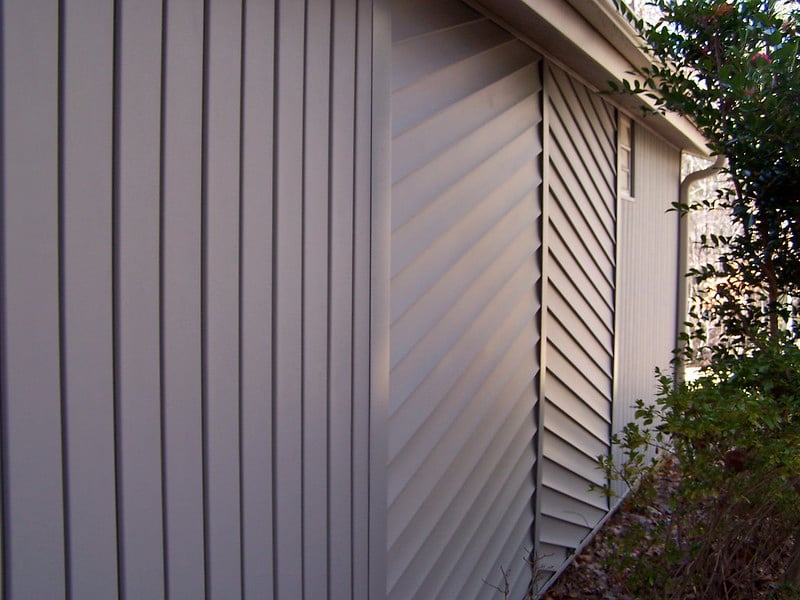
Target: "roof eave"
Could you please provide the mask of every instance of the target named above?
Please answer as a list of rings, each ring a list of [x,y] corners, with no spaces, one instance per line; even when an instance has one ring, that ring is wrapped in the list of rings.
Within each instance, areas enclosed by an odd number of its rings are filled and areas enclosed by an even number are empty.
[[[479,6],[550,59],[571,71],[596,90],[609,90],[609,81],[621,82],[634,68],[649,65],[649,59],[641,48],[636,32],[608,0],[475,0],[469,3]],[[697,154],[708,155],[705,139],[688,119],[671,114],[655,114],[642,120],[675,147]],[[635,116],[641,115],[641,109],[651,106],[646,98],[619,95],[614,98],[614,102]]]

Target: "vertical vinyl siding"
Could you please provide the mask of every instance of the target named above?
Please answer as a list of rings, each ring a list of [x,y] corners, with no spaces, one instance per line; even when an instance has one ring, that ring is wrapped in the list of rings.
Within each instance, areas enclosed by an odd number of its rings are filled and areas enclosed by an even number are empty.
[[[275,24],[274,1],[246,3],[244,13],[242,126],[241,273],[241,403],[242,563],[242,591],[244,599],[273,597],[274,561],[277,549],[274,543],[274,496],[273,492],[274,426],[271,397],[274,377],[273,314],[274,231],[275,219],[273,208],[275,118],[274,114]]]
[[[65,534],[62,430],[63,426],[60,331],[60,256],[59,71],[59,15],[57,2],[32,3],[24,0],[2,3],[2,124],[2,213],[3,269],[2,359],[3,477],[4,591],[8,598],[64,598],[66,591]]]
[[[168,566],[166,591],[169,598],[205,598],[204,509],[202,371],[202,267],[200,250],[202,244],[203,98],[203,5],[190,0],[168,2],[165,17],[165,27],[163,87],[162,224],[162,345],[161,349],[163,398],[165,559]]]
[[[612,388],[614,359],[616,199],[615,132],[612,110],[604,101],[555,67],[547,66],[544,83],[548,133],[548,171],[545,195],[545,237],[548,251],[545,258],[543,363],[545,367],[543,421],[539,434],[542,454],[538,504],[541,515],[536,524],[538,552],[543,568],[556,570],[603,516],[609,507],[603,494],[589,491],[590,484],[604,485],[603,475],[596,467],[596,456],[608,453],[612,407]]]
[[[372,360],[368,382],[370,411],[368,420],[370,431],[369,473],[371,489],[375,490],[376,501],[369,505],[369,538],[373,543],[367,556],[367,567],[369,571],[369,598],[383,599],[386,595],[387,550],[386,533],[387,446],[390,375],[390,303],[391,294],[390,273],[391,235],[391,165],[392,139],[391,87],[390,83],[392,8],[391,0],[375,0],[364,16],[372,19],[372,38],[373,50],[370,61],[360,61],[360,67],[372,72],[371,142],[369,146],[372,157],[369,186],[372,196],[370,208],[371,235],[370,240],[370,256],[371,296],[369,300],[369,310],[372,315],[369,334]],[[357,170],[359,184],[365,185],[363,171]],[[365,132],[363,128],[357,128],[358,140],[364,139]],[[357,244],[364,234],[363,228],[359,228]],[[366,310],[368,306],[359,302],[359,308]],[[365,215],[362,209],[358,223]],[[366,107],[361,103],[360,112]],[[362,27],[361,35],[367,34]],[[361,77],[362,86],[366,78]]]
[[[68,407],[64,415],[65,456],[69,481],[66,505],[71,534],[68,539],[70,593],[75,598],[117,598],[117,586],[115,485],[113,343],[112,299],[113,295],[112,264],[108,258],[112,243],[112,206],[107,202],[112,190],[113,7],[110,3],[100,7],[85,1],[68,3],[63,14],[64,39],[63,56],[63,219],[62,242],[64,397]],[[84,35],[86,30],[99,31],[103,35]],[[92,128],[85,128],[79,123],[92,123]]]
[[[331,321],[329,332],[329,400],[331,408],[328,424],[329,443],[328,460],[337,476],[330,482],[330,535],[329,539],[330,565],[329,586],[332,597],[352,598],[352,545],[351,488],[352,482],[350,466],[352,461],[351,446],[352,408],[337,411],[336,406],[344,406],[341,400],[352,397],[354,384],[350,364],[353,348],[353,250],[352,243],[354,210],[349,199],[353,193],[354,175],[353,155],[340,154],[337,161],[331,165],[330,186],[330,267],[335,276],[330,280],[331,311],[340,316]],[[353,19],[355,6],[344,4],[333,4],[333,38],[341,41],[335,46],[332,57],[331,102],[333,107],[330,133],[332,147],[353,146],[355,138],[353,100],[355,77],[353,69],[356,35]],[[312,571],[308,577],[317,576]]]
[[[535,411],[537,398],[533,384],[538,372],[538,296],[540,106],[538,57],[505,31],[459,2],[425,3],[405,0],[393,2],[394,31],[392,61],[393,94],[390,385],[388,448],[388,597],[400,600],[415,598],[481,598],[492,592],[481,580],[501,575],[498,567],[511,568],[518,590],[527,585],[523,554],[533,546],[530,531],[533,519]]]
[[[162,2],[149,0],[136,6],[125,4],[117,15],[116,96],[114,232],[115,306],[115,336],[118,499],[120,593],[123,598],[162,597],[164,592],[162,497],[160,326],[160,166]]]
[[[634,420],[634,402],[638,399],[651,400],[656,391],[655,367],[668,371],[672,351],[677,341],[677,318],[678,270],[678,214],[667,211],[678,196],[680,176],[680,152],[643,127],[634,124],[635,147],[634,178],[635,200],[620,200],[620,228],[617,323],[618,361],[613,420],[613,431],[618,433],[626,423]]]
[[[384,539],[371,520],[385,509],[385,492],[373,481],[372,432],[372,169],[372,64],[372,3],[365,1],[224,0],[127,3],[76,0],[65,4],[3,2],[2,104],[2,420],[3,592],[7,598],[235,599],[240,598],[364,598],[372,578],[383,575]]]
[[[327,375],[328,371],[327,314],[328,296],[328,253],[321,250],[328,247],[329,204],[327,190],[329,178],[328,150],[329,144],[330,61],[331,17],[332,6],[322,3],[308,5],[306,24],[308,39],[306,47],[308,68],[305,110],[306,127],[304,133],[305,170],[303,174],[304,196],[303,252],[305,257],[303,309],[305,313],[303,363],[306,367],[303,385],[309,400],[304,407],[304,460],[310,464],[304,471],[303,526],[309,541],[304,545],[303,560],[307,575],[304,579],[305,591],[311,597],[326,597],[328,580],[327,499],[328,480],[326,460],[328,441]]]
[[[204,207],[203,235],[204,239],[204,363],[206,547],[206,574],[207,592],[210,598],[235,598],[241,595],[240,400],[240,260],[240,155],[241,23],[241,6],[226,0],[210,0],[206,5],[206,39]]]

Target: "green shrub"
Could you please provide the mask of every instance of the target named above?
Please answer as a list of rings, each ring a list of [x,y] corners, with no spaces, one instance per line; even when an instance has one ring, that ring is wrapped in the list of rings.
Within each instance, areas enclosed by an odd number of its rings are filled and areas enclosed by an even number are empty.
[[[619,541],[613,569],[625,574],[629,590],[642,598],[731,598],[778,597],[780,590],[767,574],[781,571],[800,525],[800,348],[787,336],[783,335],[743,354],[719,357],[703,370],[698,379],[675,386],[671,377],[660,375],[661,392],[654,405],[637,402],[637,423],[632,423],[613,441],[624,451],[625,459],[619,466],[605,458],[600,462],[611,480],[622,480],[637,488],[632,497],[633,506],[653,506],[656,490],[646,451],[653,448],[679,465],[682,479],[662,518],[647,528],[634,528]]]

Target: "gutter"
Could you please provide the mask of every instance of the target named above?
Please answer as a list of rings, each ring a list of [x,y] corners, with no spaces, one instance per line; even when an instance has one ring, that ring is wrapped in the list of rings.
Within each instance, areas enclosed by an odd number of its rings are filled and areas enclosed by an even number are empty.
[[[678,267],[679,273],[677,306],[676,307],[678,337],[687,331],[686,322],[688,318],[688,261],[689,237],[688,214],[682,214],[679,220],[679,230]],[[688,174],[680,184],[679,195],[679,204],[684,205],[689,205],[689,192],[692,185],[717,174],[725,167],[727,160],[725,156],[718,155],[714,164],[709,167]],[[682,382],[684,378],[684,367],[682,363],[676,363],[674,375],[675,383]],[[683,343],[679,343],[679,347],[683,347]]]
[[[574,8],[606,39],[610,42],[619,53],[633,66],[641,68],[650,65],[650,58],[641,47],[643,41],[634,28],[609,0],[566,0]]]

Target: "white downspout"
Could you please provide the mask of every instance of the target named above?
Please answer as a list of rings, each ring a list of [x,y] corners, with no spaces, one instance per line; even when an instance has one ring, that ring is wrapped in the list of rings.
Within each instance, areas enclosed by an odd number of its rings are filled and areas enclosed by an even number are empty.
[[[678,335],[685,333],[687,329],[685,323],[688,318],[688,278],[686,277],[688,270],[689,233],[688,214],[682,214],[679,220],[679,242],[678,269],[679,273],[677,307]],[[709,167],[688,174],[680,184],[679,193],[679,204],[687,207],[689,203],[689,192],[692,185],[697,182],[717,174],[724,168],[727,160],[725,156],[718,155],[714,164]],[[674,378],[676,383],[682,381],[684,377],[684,364],[678,361],[675,368]],[[684,343],[679,343],[681,348]]]

